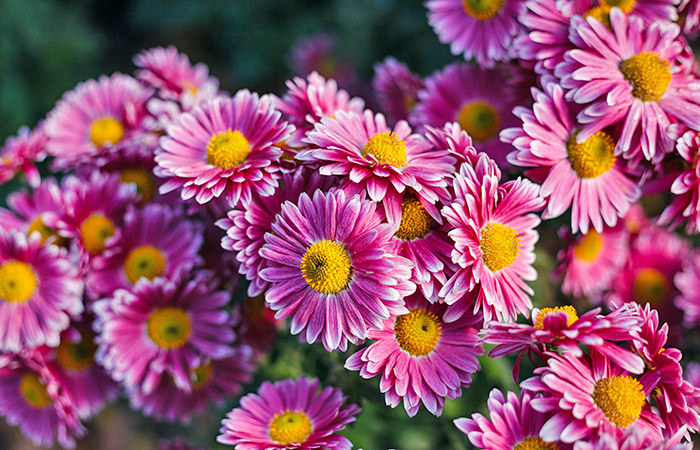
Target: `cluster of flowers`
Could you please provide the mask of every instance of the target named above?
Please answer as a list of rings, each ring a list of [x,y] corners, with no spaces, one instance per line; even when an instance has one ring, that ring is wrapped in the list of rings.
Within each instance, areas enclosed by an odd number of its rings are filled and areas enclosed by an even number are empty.
[[[538,366],[519,394],[493,391],[489,400],[490,420],[479,414],[454,422],[476,447],[487,449],[687,448],[681,441],[700,429],[700,390],[683,379],[680,320],[695,327],[700,316],[700,254],[668,228],[685,223],[687,232],[700,233],[698,150],[700,146],[700,83],[675,4],[664,0],[638,0],[617,5],[541,0],[428,0],[429,19],[441,40],[481,65],[455,63],[423,80],[391,57],[377,66],[373,86],[384,115],[365,108],[365,102],[317,73],[288,81],[285,94],[224,93],[204,65],[193,65],[173,48],[156,48],[135,56],[136,77],[120,74],[85,82],[66,94],[40,125],[9,140],[1,152],[0,183],[23,172],[34,191],[12,193],[0,217],[0,384],[3,394],[0,413],[37,443],[70,446],[84,431],[80,424],[123,391],[134,408],[159,419],[187,422],[194,414],[240,390],[274,335],[275,319],[287,319],[290,333],[333,352],[374,341],[348,357],[344,366],[365,378],[377,378],[388,405],[415,415],[421,406],[440,416],[446,399],[457,399],[478,370],[484,342],[495,344],[491,358],[516,353],[515,379],[525,353]],[[351,448],[351,442],[337,434],[360,411],[331,386],[320,391],[316,378],[263,383],[224,419],[218,441],[242,449],[285,448]],[[533,309],[531,298],[538,224],[570,210],[570,224],[559,230],[565,244],[555,276],[563,279],[563,292],[604,305],[579,316],[573,306]],[[637,204],[640,195],[671,190],[675,198],[652,225]],[[681,5],[685,34],[695,32],[696,0]],[[47,157],[62,180],[41,179],[34,163]],[[246,278],[247,309],[232,301],[239,273]],[[532,325],[514,322],[531,314]]]

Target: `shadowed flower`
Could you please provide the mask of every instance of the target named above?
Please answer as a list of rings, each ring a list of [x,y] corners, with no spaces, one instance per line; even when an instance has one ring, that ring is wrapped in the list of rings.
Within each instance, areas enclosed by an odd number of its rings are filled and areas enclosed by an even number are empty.
[[[390,123],[394,123],[400,120],[407,120],[418,100],[418,92],[425,86],[422,79],[410,71],[406,64],[400,62],[392,57],[388,57],[382,62],[374,65],[374,74],[372,85],[381,109],[385,112]]]

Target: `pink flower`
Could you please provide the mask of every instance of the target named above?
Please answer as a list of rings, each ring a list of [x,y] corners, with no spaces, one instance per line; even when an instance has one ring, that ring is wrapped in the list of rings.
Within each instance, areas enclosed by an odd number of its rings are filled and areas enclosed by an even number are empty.
[[[43,124],[41,121],[33,131],[26,127],[22,127],[19,131],[17,136],[7,138],[5,144],[0,150],[0,186],[14,178],[18,173],[22,173],[25,177],[30,186],[36,188],[41,181],[41,177],[35,163],[43,161],[46,156],[46,145],[47,139],[43,128]]]
[[[664,210],[658,220],[659,224],[675,227],[686,221],[686,230],[687,234],[700,233],[700,170],[698,166],[699,158],[698,153],[700,149],[700,133],[694,130],[687,130],[676,141],[676,148],[681,157],[688,163],[687,168],[678,174],[671,187],[671,192],[674,196],[672,201]],[[679,127],[672,125],[672,130],[676,132],[680,131]]]
[[[374,76],[372,82],[373,89],[377,97],[377,101],[387,116],[391,124],[401,120],[407,120],[418,100],[418,92],[425,86],[422,79],[410,71],[406,64],[400,62],[392,57],[388,57],[383,61],[374,65]]]

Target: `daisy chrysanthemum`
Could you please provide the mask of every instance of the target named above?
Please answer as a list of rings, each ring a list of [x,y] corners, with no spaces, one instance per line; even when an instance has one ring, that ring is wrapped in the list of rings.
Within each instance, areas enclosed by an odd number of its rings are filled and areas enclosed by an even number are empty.
[[[54,347],[59,345],[61,332],[68,328],[71,318],[75,318],[83,312],[83,283],[63,248],[47,243],[42,244],[39,233],[32,233],[29,237],[16,231],[7,232],[0,229],[0,351],[18,352],[45,344]]]
[[[240,407],[233,409],[223,421],[217,441],[222,444],[235,446],[237,450],[279,450],[293,448],[312,450],[330,449],[335,450],[349,450],[352,446],[350,440],[336,433],[355,420],[360,408],[353,404],[343,406],[345,398],[339,388],[327,387],[319,391],[319,379],[299,378],[297,380],[287,379],[275,383],[263,382],[256,394],[249,394],[240,399]]]
[[[400,120],[407,120],[418,100],[418,93],[424,86],[424,81],[418,76],[410,71],[406,64],[400,62],[392,57],[388,57],[383,61],[374,65],[374,76],[372,82],[373,89],[380,107],[385,113],[390,123],[394,123]]]
[[[467,132],[463,130],[457,122],[448,122],[442,128],[425,125],[425,137],[435,149],[447,152],[456,158],[458,166],[465,162],[474,165],[478,159],[477,152],[470,137]]]
[[[664,210],[657,221],[661,225],[667,225],[675,227],[686,221],[686,230],[687,234],[700,233],[700,168],[698,167],[700,146],[700,132],[693,130],[687,130],[677,140],[675,146],[678,153],[687,164],[686,168],[679,173],[673,183],[670,190],[673,195],[672,201]]]
[[[41,176],[35,164],[44,160],[46,156],[46,145],[47,139],[43,127],[43,123],[40,122],[34,130],[24,127],[20,128],[17,136],[7,138],[4,145],[0,150],[0,185],[4,184],[12,179],[19,173],[23,174],[30,186],[36,188],[41,181]]]
[[[610,125],[621,125],[621,134],[616,144],[616,154],[622,154],[626,159],[637,158],[639,147],[646,160],[658,161],[666,151],[667,129],[672,122],[681,122],[692,128],[700,129],[700,100],[692,94],[700,89],[697,77],[680,66],[678,59],[684,49],[678,25],[664,21],[657,21],[647,27],[639,17],[627,16],[618,8],[612,8],[610,15],[611,29],[593,18],[572,17],[571,40],[577,47],[567,52],[562,63],[554,71],[566,91],[566,98],[584,106],[577,119],[584,126],[575,139],[580,145]]]
[[[412,264],[409,260],[393,254],[391,239],[396,227],[382,222],[376,211],[376,204],[356,196],[348,197],[341,189],[325,193],[317,189],[312,198],[304,192],[296,204],[289,202],[284,203],[271,231],[265,234],[265,243],[259,254],[267,260],[267,267],[260,272],[260,276],[271,285],[265,295],[268,306],[275,311],[278,319],[290,317],[290,330],[293,335],[301,333],[301,339],[311,344],[319,339],[328,351],[339,349],[346,351],[348,342],[358,343],[367,337],[367,328],[380,328],[384,320],[394,315],[407,313],[403,298],[415,291],[416,285],[410,280]]]
[[[512,144],[517,150],[508,155],[509,162],[515,166],[534,168],[544,171],[540,194],[548,202],[542,216],[544,220],[558,217],[571,207],[571,226],[574,232],[587,233],[591,225],[599,233],[603,231],[603,225],[615,226],[618,219],[626,214],[631,204],[639,198],[641,192],[633,180],[626,176],[619,160],[615,155],[616,138],[607,131],[599,131],[581,143],[578,138],[583,132],[582,128],[576,121],[572,112],[574,107],[565,101],[563,89],[550,78],[544,78],[544,91],[532,89],[535,102],[532,108],[516,107],[513,113],[523,122],[520,126],[504,130],[500,135],[504,143]]]
[[[461,396],[461,388],[471,385],[472,374],[481,369],[477,359],[484,351],[477,337],[477,329],[481,324],[481,317],[466,314],[456,321],[447,324],[441,319],[446,307],[442,304],[430,304],[420,293],[406,298],[407,314],[393,316],[383,321],[381,329],[369,329],[368,338],[377,341],[347,358],[345,369],[358,371],[363,378],[380,377],[380,390],[385,393],[386,404],[395,408],[402,400],[405,410],[411,418],[418,412],[421,401],[428,411],[437,416],[441,415],[446,398],[454,399]]]
[[[390,223],[399,223],[404,190],[412,188],[422,204],[433,218],[441,222],[440,214],[435,204],[439,199],[447,198],[447,179],[454,171],[454,158],[444,152],[435,151],[421,135],[414,134],[406,121],[399,121],[393,129],[388,128],[384,115],[365,110],[363,115],[351,112],[338,111],[333,118],[323,118],[307,136],[306,142],[314,148],[300,150],[296,158],[303,161],[313,161],[322,163],[319,172],[323,175],[341,175],[344,181],[341,186],[350,196],[366,192],[372,201],[383,203]]]
[[[192,111],[184,113],[167,128],[167,134],[161,138],[155,157],[158,166],[155,170],[156,175],[169,180],[159,188],[162,194],[178,189],[183,200],[194,198],[198,203],[203,204],[224,195],[230,206],[235,207],[240,201],[250,203],[252,193],[256,192],[262,196],[271,195],[277,185],[279,159],[282,152],[275,144],[287,138],[294,128],[282,120],[280,112],[274,110],[270,97],[259,98],[258,94],[242,89],[232,98],[218,98],[196,107]]]

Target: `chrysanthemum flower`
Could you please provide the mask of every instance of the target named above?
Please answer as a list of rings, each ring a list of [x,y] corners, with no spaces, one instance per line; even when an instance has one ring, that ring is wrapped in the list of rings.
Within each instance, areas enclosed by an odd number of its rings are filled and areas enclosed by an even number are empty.
[[[685,221],[687,234],[700,233],[700,168],[698,167],[700,146],[700,133],[694,130],[688,130],[679,137],[676,142],[676,149],[680,155],[689,165],[677,176],[671,188],[671,192],[674,196],[672,202],[664,209],[657,222],[662,225],[678,226]]]
[[[381,109],[385,112],[390,123],[394,123],[400,120],[407,120],[418,100],[418,92],[425,86],[422,79],[410,71],[406,64],[400,62],[392,57],[388,57],[383,61],[374,65],[374,74],[372,85]]]
[[[553,278],[563,278],[562,292],[579,297],[599,294],[610,287],[612,280],[627,260],[630,239],[628,230],[620,224],[613,228],[604,228],[601,233],[589,229],[588,233],[577,236],[568,246],[558,252],[557,257],[559,264],[552,273]]]
[[[693,95],[700,87],[697,78],[680,67],[677,60],[683,49],[683,44],[678,38],[680,28],[671,22],[657,21],[647,27],[640,18],[626,15],[618,8],[613,8],[610,14],[611,30],[594,18],[572,17],[571,38],[577,48],[566,53],[564,62],[556,67],[555,74],[561,81],[561,85],[568,90],[565,98],[586,106],[578,115],[578,121],[585,125],[575,139],[577,144],[582,144],[606,127],[619,124],[622,129],[620,138],[616,144],[616,153],[628,158],[635,157],[640,146],[645,159],[658,161],[668,149],[664,148],[668,125],[677,121],[700,130],[700,100]]]
[[[481,367],[476,357],[484,353],[476,334],[482,317],[466,315],[451,323],[446,323],[441,319],[446,307],[441,304],[431,304],[419,293],[405,299],[409,313],[391,317],[383,321],[381,329],[369,329],[368,338],[377,341],[349,357],[345,364],[346,369],[359,371],[360,375],[368,379],[380,375],[380,391],[385,393],[386,404],[394,408],[403,400],[405,410],[411,418],[417,413],[421,403],[434,415],[441,415],[445,398],[455,399],[461,396],[461,388],[471,385],[472,375]]]
[[[271,284],[266,294],[266,300],[278,319],[290,317],[291,334],[303,333],[300,337],[309,344],[320,340],[328,351],[337,349],[346,350],[348,341],[358,343],[367,337],[367,328],[379,328],[388,316],[407,313],[403,298],[415,291],[415,284],[410,281],[412,262],[391,252],[392,247],[390,239],[396,228],[382,222],[375,210],[376,204],[356,196],[348,198],[343,191],[335,190],[325,194],[317,189],[312,200],[306,192],[301,195],[297,204],[286,202],[272,227],[272,232],[265,234],[265,243],[259,254],[269,262],[259,275]]]
[[[478,161],[477,152],[472,143],[472,138],[460,126],[458,122],[448,122],[442,128],[425,125],[425,137],[437,150],[446,151],[456,158],[458,166],[465,162],[474,165]],[[495,168],[500,178],[500,169],[495,167]]]
[[[202,230],[200,224],[183,219],[185,215],[181,209],[153,203],[141,209],[129,208],[124,216],[124,224],[118,237],[110,241],[103,254],[93,259],[87,275],[88,292],[95,297],[107,295],[119,288],[128,289],[142,278],[152,279],[161,276],[171,279],[182,270],[188,271],[202,260],[197,253],[202,243]]]
[[[683,263],[682,270],[675,274],[674,279],[674,283],[679,292],[675,300],[675,306],[683,312],[684,323],[689,327],[695,327],[700,321],[700,252],[695,251],[686,257]]]
[[[34,232],[39,232],[42,244],[51,238],[53,244],[60,245],[67,245],[67,240],[57,234],[57,230],[47,225],[54,222],[56,218],[63,214],[63,209],[61,192],[55,179],[49,178],[42,181],[38,187],[31,193],[23,190],[14,192],[8,195],[6,201],[14,216],[18,221],[15,225],[5,222],[7,216],[0,211],[0,224],[6,229],[17,229],[28,235]]]
[[[33,131],[26,127],[20,128],[17,136],[7,138],[4,145],[0,150],[0,185],[1,185],[14,178],[18,173],[22,173],[25,177],[30,186],[36,188],[41,181],[41,177],[35,163],[43,161],[46,155],[46,145],[47,139],[43,127],[43,123],[40,123]]]
[[[49,244],[42,244],[39,233],[33,233],[28,237],[16,231],[8,232],[1,230],[0,235],[0,351],[18,352],[45,344],[54,347],[59,344],[61,332],[68,328],[70,319],[81,314],[83,310],[82,296],[83,284],[71,262],[67,258],[65,249]]]
[[[348,450],[353,446],[348,439],[336,433],[355,420],[355,415],[361,411],[357,405],[342,405],[346,398],[338,388],[327,387],[319,392],[319,379],[298,378],[297,380],[287,379],[274,383],[264,381],[256,394],[249,394],[240,399],[240,407],[233,409],[223,421],[217,441],[226,445],[235,445],[237,450],[269,450],[293,448],[313,450],[319,449]]]
[[[700,29],[700,1],[696,0],[682,0],[678,6],[678,10],[679,10],[683,19],[683,33],[689,38],[696,38]]]
[[[511,146],[500,142],[498,133],[506,127],[517,125],[518,121],[511,112],[517,101],[516,91],[510,87],[502,70],[485,70],[475,66],[462,63],[449,65],[425,80],[425,88],[418,93],[419,101],[410,117],[413,126],[428,125],[442,128],[446,123],[456,122],[466,131],[477,149],[486,153],[498,163],[500,167],[507,167],[506,154],[512,150]],[[497,84],[500,89],[493,89]]]
[[[463,54],[466,60],[475,58],[478,64],[485,67],[493,67],[496,61],[505,61],[512,58],[512,43],[515,36],[520,32],[522,27],[517,20],[523,4],[523,0],[429,0],[425,5],[428,10],[428,21],[435,31],[440,41],[444,44],[449,44],[452,55]]]
[[[587,357],[577,358],[570,353],[563,354],[549,353],[548,365],[534,370],[536,376],[523,381],[520,386],[525,389],[535,392],[542,392],[546,395],[531,400],[532,408],[540,412],[552,414],[541,429],[539,437],[548,442],[562,441],[568,443],[573,443],[611,428],[626,428],[630,426],[652,433],[653,438],[660,439],[663,425],[660,418],[654,414],[647,399],[653,388],[649,383],[654,377],[635,378],[592,349],[590,361]]]
[[[281,114],[273,109],[269,97],[260,97],[246,90],[241,90],[231,99],[215,99],[181,115],[167,130],[167,135],[162,138],[155,157],[157,163],[156,174],[169,180],[159,189],[162,194],[181,188],[181,197],[186,200],[194,197],[200,205],[224,194],[231,207],[235,207],[241,199],[245,203],[250,203],[252,192],[256,192],[262,196],[271,195],[277,185],[277,165],[282,151],[273,145],[288,137],[294,128],[281,120]]]
[[[530,392],[522,390],[519,396],[513,392],[507,392],[507,397],[497,389],[492,389],[487,402],[490,419],[479,413],[473,414],[471,418],[459,418],[454,420],[455,426],[461,431],[466,434],[469,440],[476,448],[488,450],[570,450],[571,446],[562,442],[548,443],[539,438],[540,431],[546,420],[551,417],[551,414],[542,413],[532,408],[531,404],[532,398],[537,398]]]
[[[481,154],[475,167],[465,163],[454,179],[455,201],[450,205],[443,208],[442,213],[454,229],[448,233],[455,243],[452,253],[452,261],[459,265],[459,269],[444,285],[438,295],[449,304],[455,303],[468,291],[478,288],[478,296],[474,309],[482,311],[487,324],[494,315],[499,321],[509,321],[521,313],[527,316],[532,306],[529,296],[533,291],[525,282],[536,279],[537,273],[532,266],[535,258],[534,249],[539,234],[533,229],[541,222],[538,216],[530,213],[542,207],[543,201],[538,194],[538,187],[527,180],[519,179],[499,185],[499,173],[487,156]]]
[[[37,446],[52,447],[56,441],[65,448],[75,448],[75,438],[83,437],[85,431],[76,414],[75,408],[60,384],[39,361],[12,355],[0,354],[0,399],[0,413],[10,425],[19,427],[23,435]]]
[[[504,130],[501,134],[502,141],[512,145],[517,149],[507,157],[509,162],[516,166],[538,168],[546,172],[540,193],[548,202],[542,217],[548,219],[559,216],[571,207],[571,224],[573,231],[587,233],[590,225],[600,234],[603,230],[603,224],[615,226],[618,219],[626,214],[631,204],[637,200],[641,192],[634,182],[625,175],[615,155],[615,139],[607,131],[600,131],[581,143],[577,138],[584,132],[573,117],[573,107],[565,102],[563,89],[550,78],[545,78],[543,91],[532,89],[535,102],[532,108],[516,107],[513,112],[522,122],[521,126]]]
[[[148,116],[144,105],[151,94],[150,90],[144,87],[135,78],[115,72],[110,78],[104,75],[97,80],[89,80],[79,84],[74,90],[67,92],[48,115],[45,124],[45,132],[48,137],[47,148],[48,153],[55,157],[53,165],[62,171],[83,165],[93,167],[102,165],[110,159],[110,154],[125,151],[139,151],[139,147],[131,142],[144,132],[144,119]]]
[[[231,355],[233,351],[230,345],[236,337],[230,325],[230,314],[224,309],[229,301],[229,293],[212,291],[203,280],[195,276],[193,279],[173,282],[161,277],[150,280],[143,278],[130,290],[120,289],[114,292],[112,297],[97,301],[93,307],[97,316],[93,327],[98,334],[97,360],[109,371],[114,379],[123,383],[128,390],[138,389],[147,394],[152,392],[163,378],[170,375],[177,388],[189,391],[193,388],[192,372],[209,358],[222,358]]]
[[[447,177],[454,172],[453,158],[443,152],[435,151],[422,136],[413,133],[406,121],[399,121],[392,130],[387,125],[383,115],[366,110],[363,115],[338,110],[334,118],[323,118],[307,136],[306,141],[315,148],[300,150],[296,158],[303,161],[316,161],[323,164],[318,171],[323,175],[339,175],[345,177],[341,187],[350,195],[366,192],[371,200],[383,203],[390,223],[399,223],[404,190],[411,187],[423,205],[432,217],[441,222],[440,216],[435,204],[439,199],[447,197]]]

